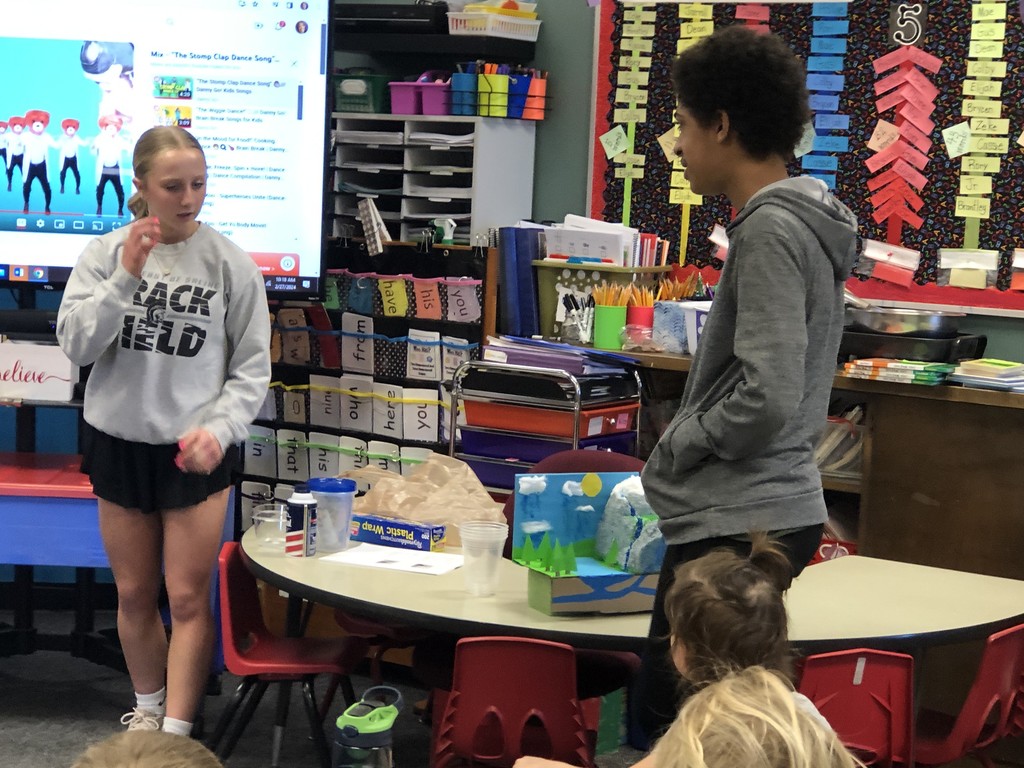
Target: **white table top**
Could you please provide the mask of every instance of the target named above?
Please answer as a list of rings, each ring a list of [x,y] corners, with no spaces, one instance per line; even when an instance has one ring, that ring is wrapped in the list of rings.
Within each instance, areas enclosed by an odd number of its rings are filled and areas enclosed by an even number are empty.
[[[1020,581],[857,556],[848,556],[806,568],[787,595],[792,643],[808,651],[866,645],[883,648],[915,648],[984,637],[993,631],[1024,621],[1024,581]],[[250,530],[241,541],[251,569],[258,577],[295,596],[387,620],[462,634],[514,634],[562,641],[581,647],[640,650],[648,630],[649,614],[548,616],[527,605],[527,568],[503,559],[496,595],[474,598],[464,591],[461,571],[435,576],[326,562],[263,552],[257,548]]]

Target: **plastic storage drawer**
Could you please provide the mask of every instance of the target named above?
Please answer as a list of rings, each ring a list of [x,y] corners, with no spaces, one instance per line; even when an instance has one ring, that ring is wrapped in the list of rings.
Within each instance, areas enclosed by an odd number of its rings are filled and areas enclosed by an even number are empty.
[[[572,437],[574,429],[573,411],[523,406],[481,401],[464,400],[467,425],[500,429],[515,428],[517,432],[566,437]],[[594,408],[585,408],[580,412],[579,437],[584,438],[635,430],[637,414],[640,406],[639,402],[625,402]]]
[[[513,459],[523,462],[535,463],[552,454],[571,448],[571,443],[561,440],[527,436],[476,431],[464,426],[460,431],[463,452],[477,456],[496,459]],[[579,448],[585,449],[589,448],[633,455],[635,446],[635,432],[624,432],[616,434],[583,439],[579,440]]]

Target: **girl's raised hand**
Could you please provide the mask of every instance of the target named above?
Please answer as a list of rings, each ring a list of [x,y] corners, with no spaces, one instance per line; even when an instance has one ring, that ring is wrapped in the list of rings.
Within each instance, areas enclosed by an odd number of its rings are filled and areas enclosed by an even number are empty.
[[[128,236],[123,247],[121,261],[125,269],[136,277],[141,278],[142,270],[152,249],[159,243],[161,238],[159,219],[154,216],[138,220],[131,224]]]

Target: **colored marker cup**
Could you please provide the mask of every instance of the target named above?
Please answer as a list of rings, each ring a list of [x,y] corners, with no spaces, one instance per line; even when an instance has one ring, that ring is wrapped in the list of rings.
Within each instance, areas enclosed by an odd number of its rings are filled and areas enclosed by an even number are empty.
[[[594,309],[593,330],[593,346],[597,349],[621,351],[622,347],[622,334],[626,321],[627,306],[623,305],[596,305]]]

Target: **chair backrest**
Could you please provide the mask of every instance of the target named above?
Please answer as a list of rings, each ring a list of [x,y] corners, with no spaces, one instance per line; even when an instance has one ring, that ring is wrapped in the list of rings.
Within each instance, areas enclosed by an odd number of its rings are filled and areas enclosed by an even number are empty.
[[[530,468],[530,472],[539,474],[550,473],[594,472],[639,472],[644,468],[645,462],[635,456],[602,450],[570,449],[552,454],[542,459]],[[502,510],[510,529],[513,525],[515,496],[513,492],[506,500]],[[512,558],[513,536],[509,535],[506,539],[503,555],[507,560]]]
[[[581,766],[592,765],[592,753],[576,691],[575,658],[573,648],[565,644],[533,639],[502,637],[463,638],[457,643],[451,692],[442,716],[434,748],[435,768],[442,768],[454,757],[501,766],[511,766],[520,756],[533,755]]]
[[[225,665],[231,673],[242,676],[253,673],[246,659],[246,654],[270,634],[264,623],[256,580],[244,563],[240,543],[232,541],[223,543],[218,559],[219,575],[219,589],[221,608],[221,624]]]
[[[1015,732],[1014,720],[1024,668],[1024,624],[995,633],[988,638],[973,682],[947,740],[949,753],[956,752],[957,757],[978,748],[984,747]]]
[[[840,737],[843,744],[858,754],[865,763],[890,766],[895,762],[907,763],[913,749],[914,718],[913,699],[913,659],[910,655],[867,649],[854,649],[808,656],[804,661],[799,691],[811,700]]]

